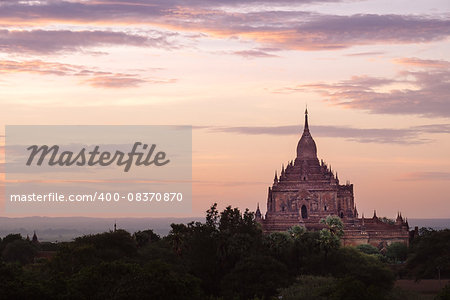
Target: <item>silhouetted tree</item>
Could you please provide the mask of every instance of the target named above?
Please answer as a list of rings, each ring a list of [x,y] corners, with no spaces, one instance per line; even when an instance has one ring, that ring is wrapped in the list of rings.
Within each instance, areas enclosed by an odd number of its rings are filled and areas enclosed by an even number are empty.
[[[262,256],[254,255],[246,258],[239,262],[224,278],[222,282],[222,294],[228,299],[253,299],[257,297],[260,299],[268,299],[276,294],[278,289],[281,287],[286,286],[290,283],[286,266],[278,261],[269,256]]]
[[[333,299],[332,296],[336,289],[337,285],[337,279],[333,277],[315,276],[307,275],[303,275],[298,278],[294,284],[288,287],[281,290],[280,295],[283,300],[308,300],[312,299],[319,300],[324,300]]]
[[[32,263],[37,253],[37,248],[33,245],[32,245],[30,241],[27,241],[23,239],[12,239],[14,240],[9,239],[9,240],[4,247],[2,253],[2,258],[7,262],[18,262],[22,264],[27,264]]]
[[[388,246],[386,250],[386,256],[389,260],[389,261],[397,263],[398,262],[402,262],[406,261],[408,248],[407,248],[406,244],[398,242],[396,242],[389,245]]]
[[[372,255],[378,254],[380,253],[378,249],[375,247],[369,244],[361,244],[356,247],[358,250],[366,254],[374,254]]]
[[[374,256],[365,254],[352,247],[343,247],[332,253],[329,262],[329,272],[335,277],[339,278],[338,285],[338,290],[336,294],[340,299],[383,299],[393,287],[394,279],[394,275],[387,266]]]
[[[320,233],[319,241],[322,248],[325,254],[325,259],[327,259],[330,251],[335,250],[340,247],[340,238],[344,235],[343,229],[343,225],[342,221],[339,217],[335,216],[328,216],[324,219],[321,219],[320,223],[325,224],[326,228],[321,229],[319,235]]]
[[[407,270],[414,275],[417,279],[428,278],[436,278],[440,272],[441,277],[446,277],[450,276],[450,250],[450,230],[448,229],[438,231],[422,228],[418,237],[413,240],[410,246],[410,252],[407,261]]]
[[[151,262],[141,265],[134,263],[130,263],[119,261],[113,262],[102,262],[100,265],[88,266],[82,269],[69,280],[68,293],[66,296],[82,299],[171,299],[175,300],[180,299],[202,299],[198,280],[186,273],[180,273],[172,268],[171,266],[160,262]]]
[[[155,242],[160,240],[160,236],[153,232],[153,230],[149,229],[150,230],[138,231],[133,234],[133,238],[136,240],[137,246],[138,247],[142,247],[152,242]]]

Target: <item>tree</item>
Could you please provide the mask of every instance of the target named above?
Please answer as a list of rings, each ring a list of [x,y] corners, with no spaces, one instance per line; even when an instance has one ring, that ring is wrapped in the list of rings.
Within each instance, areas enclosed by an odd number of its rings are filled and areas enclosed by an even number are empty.
[[[407,248],[406,244],[398,242],[396,242],[389,245],[388,246],[386,250],[386,256],[391,262],[395,262],[395,263],[399,262],[403,262],[406,261],[408,248]]]
[[[379,218],[378,218],[381,222],[391,225],[395,224],[395,220],[385,217],[381,217]]]
[[[142,247],[152,242],[155,242],[160,240],[160,236],[154,233],[153,230],[149,229],[147,230],[134,232],[133,237],[136,241],[138,247]]]
[[[21,240],[24,238],[20,235],[22,234],[9,234],[3,238],[0,243],[0,254],[3,251],[7,244],[8,244],[16,240]]]
[[[407,262],[407,270],[418,279],[431,278],[438,278],[438,271],[443,278],[450,276],[450,251],[447,250],[450,249],[450,229],[436,231],[422,228],[418,237],[413,240],[410,246],[410,253]]]
[[[24,267],[14,263],[10,263],[6,264],[0,261],[0,299],[52,299],[50,291],[46,289],[42,284],[42,280],[43,274],[33,272],[33,268],[24,268]]]
[[[296,279],[295,283],[288,287],[281,290],[280,295],[282,300],[308,300],[312,299],[319,300],[325,300],[332,299],[333,292],[336,290],[337,284],[337,279],[333,277],[315,276],[307,275],[303,275]]]
[[[379,260],[375,256],[362,253],[354,247],[342,247],[335,250],[325,265],[319,267],[319,276],[300,276],[294,284],[288,288],[281,290],[282,299],[294,300],[309,299],[353,299],[357,300],[362,299],[388,299],[387,296],[392,288],[394,281],[394,277],[391,271]],[[308,255],[308,259],[315,256]],[[310,269],[309,274],[314,273]]]
[[[220,289],[220,283],[223,277],[233,269],[238,262],[260,250],[262,242],[262,232],[259,225],[255,220],[254,214],[248,210],[241,213],[239,209],[228,206],[221,213],[217,209],[217,204],[213,204],[210,209],[206,212],[206,223],[194,222],[186,224],[171,224],[172,229],[169,234],[164,240],[172,246],[173,250],[192,274],[202,280],[202,287],[208,294],[219,295]]]
[[[200,222],[191,222],[186,225],[182,224],[172,224],[172,229],[170,233],[166,238],[172,246],[173,250],[190,273],[202,280],[202,288],[209,294],[219,294],[219,289],[220,281],[226,269],[222,268],[220,259],[218,257],[218,234],[217,230],[210,226]]]
[[[328,230],[332,233],[332,235],[336,236],[340,238],[344,235],[344,231],[343,230],[344,226],[342,221],[340,217],[328,215],[325,219],[321,219],[320,223],[325,225]]]
[[[214,203],[211,207],[211,208],[207,210],[206,221],[206,225],[210,226],[210,227],[215,229],[218,227],[219,221],[219,213],[217,209],[217,203]]]
[[[202,299],[199,284],[199,280],[190,275],[175,269],[174,267],[161,262],[149,262],[145,264],[139,264],[120,261],[104,262],[97,265],[87,266],[71,277],[68,281],[68,289],[66,297],[82,299],[176,299]]]
[[[319,240],[321,247],[325,253],[326,260],[330,251],[338,249],[340,246],[340,239],[344,234],[342,221],[339,217],[335,216],[327,216],[326,218],[321,220],[320,223],[324,224],[326,227],[320,230],[320,235]]]
[[[264,243],[267,248],[272,256],[280,260],[283,260],[292,246],[294,240],[288,232],[273,232],[264,237]]]
[[[22,264],[27,264],[32,263],[37,253],[37,249],[28,241],[21,239],[16,239],[6,245],[2,252],[2,256],[5,261],[10,262],[18,262]]]
[[[288,229],[289,236],[290,235],[294,240],[299,240],[302,235],[307,231],[305,227],[303,226],[295,225]]]
[[[129,233],[124,230],[118,230],[97,234],[84,236],[76,238],[73,242],[67,243],[61,243],[57,253],[50,262],[54,271],[60,272],[70,276],[86,266],[98,264],[103,261],[112,261],[127,258],[135,257],[137,253],[137,247],[136,242]]]
[[[183,224],[171,224],[171,229],[167,238],[170,242],[172,245],[173,250],[178,256],[182,256],[184,248],[185,248],[185,242],[186,236],[189,232],[189,230],[187,226]]]
[[[380,253],[379,250],[375,247],[369,244],[360,244],[362,245],[358,245],[356,248],[363,253],[373,255],[375,255]]]
[[[253,299],[257,297],[260,299],[268,299],[276,294],[278,288],[289,285],[289,278],[286,266],[273,258],[269,256],[262,256],[256,255],[245,258],[241,261],[223,278],[221,286],[222,288],[222,294],[228,299]]]
[[[120,230],[107,232],[99,234],[92,235],[88,235],[75,239],[75,244],[80,246],[85,245],[92,245],[96,251],[96,255],[105,260],[113,260],[118,259],[125,256],[132,256],[136,253],[137,249],[136,241],[132,237],[127,231],[119,229]]]
[[[340,247],[330,258],[328,263],[329,267],[329,272],[335,277],[339,278],[338,286],[336,294],[339,299],[384,299],[385,295],[392,289],[394,281],[394,276],[387,266],[374,256],[365,254],[352,247]]]

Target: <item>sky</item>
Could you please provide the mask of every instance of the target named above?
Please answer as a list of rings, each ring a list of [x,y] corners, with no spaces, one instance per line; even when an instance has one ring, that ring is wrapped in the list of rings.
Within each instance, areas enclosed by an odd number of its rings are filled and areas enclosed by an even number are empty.
[[[34,1],[0,0],[0,145],[4,145],[4,125],[193,125],[193,209],[191,215],[200,216],[216,201],[221,209],[227,205],[254,210],[259,202],[264,214],[268,188],[273,181],[274,171],[295,157],[296,146],[303,129],[304,109],[308,106],[310,131],[317,144],[319,158],[327,162],[338,174],[342,184],[348,180],[354,184],[355,202],[360,215],[371,216],[376,208],[378,216],[395,217],[398,211],[409,218],[450,218],[450,4],[449,0],[343,1],[324,0],[280,1],[248,0],[155,0],[114,0]]]

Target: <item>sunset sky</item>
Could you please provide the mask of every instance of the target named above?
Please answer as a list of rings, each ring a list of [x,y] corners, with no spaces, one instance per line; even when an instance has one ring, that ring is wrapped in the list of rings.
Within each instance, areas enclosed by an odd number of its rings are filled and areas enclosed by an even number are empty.
[[[376,208],[378,216],[396,217],[397,211],[410,218],[450,218],[450,2],[446,0],[376,0],[370,1],[296,0],[275,1],[247,0],[156,0],[35,1],[0,0],[0,144],[4,144],[4,125],[26,124],[73,125],[193,125],[193,216],[200,216],[215,201],[222,207],[231,205],[254,210],[258,201],[264,214],[268,188],[273,181],[274,172],[295,157],[296,146],[303,130],[304,109],[308,106],[310,131],[317,144],[319,159],[324,159],[337,173],[342,184],[348,180],[354,184],[355,202],[360,215],[371,216]]]

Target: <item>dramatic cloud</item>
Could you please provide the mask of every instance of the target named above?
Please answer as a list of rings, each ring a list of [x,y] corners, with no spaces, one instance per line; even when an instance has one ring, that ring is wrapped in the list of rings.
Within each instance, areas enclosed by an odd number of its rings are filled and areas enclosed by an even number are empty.
[[[80,50],[86,47],[102,46],[123,45],[147,47],[169,48],[173,46],[168,40],[168,35],[161,32],[155,31],[150,32],[146,35],[142,35],[130,34],[122,32],[102,31],[95,31],[45,30],[0,30],[0,50],[4,52],[13,52],[39,54],[50,54],[58,52],[67,52]]]
[[[4,6],[17,11],[27,11],[41,12],[43,7],[53,8],[52,13],[58,12],[64,15],[63,9],[67,7],[76,8],[80,11],[87,7],[91,7],[93,11],[101,7],[110,11],[112,15],[125,9],[128,12],[136,12],[140,7],[143,13],[151,13],[156,14],[164,9],[180,7],[186,7],[207,8],[212,9],[212,8],[235,7],[240,6],[247,7],[251,5],[255,7],[261,6],[264,7],[270,4],[274,4],[273,0],[217,0],[213,1],[207,0],[153,0],[150,2],[147,0],[119,0],[75,1],[41,1],[5,0],[1,0],[0,6]],[[342,0],[279,0],[275,3],[279,6],[300,6],[305,4],[318,3],[323,3],[342,2]],[[91,16],[95,16],[94,12],[92,12]]]
[[[376,143],[411,144],[425,143],[430,141],[429,137],[424,139],[423,135],[432,134],[450,134],[450,124],[433,124],[400,129],[366,129],[338,126],[333,126],[315,125],[311,130],[313,136],[322,137],[342,138],[363,143]],[[295,135],[300,136],[302,132],[301,126],[297,125],[288,125],[286,126],[253,126],[231,127],[206,127],[206,129],[215,132],[222,132],[242,134],[253,135],[259,135],[263,134],[272,135]],[[199,129],[205,129],[204,127]]]
[[[301,91],[316,91],[326,98],[330,103],[348,108],[365,110],[372,113],[393,114],[412,114],[430,117],[434,116],[443,117],[450,117],[450,69],[441,67],[449,62],[439,61],[433,61],[432,63],[428,62],[427,64],[437,68],[421,71],[402,71],[396,79],[377,78],[365,76],[357,76],[350,79],[334,83],[317,83],[301,85],[279,89],[273,92],[278,93],[291,93]],[[422,60],[421,66],[425,65]]]
[[[291,49],[308,51],[341,49],[357,45],[382,44],[424,43],[444,39],[450,35],[450,20],[434,19],[417,16],[383,15],[365,14],[346,16],[317,15],[298,12],[261,12],[244,15],[240,18],[236,16],[230,17],[225,15],[223,23],[232,24],[221,29],[211,26],[211,30],[222,34],[227,33],[249,38],[265,44]]]
[[[54,62],[47,62],[39,60],[27,61],[22,61],[0,60],[0,74],[15,73],[27,73],[43,75],[68,76],[71,76],[83,78],[82,83],[88,84],[94,87],[109,88],[118,88],[135,87],[145,83],[150,84],[172,83],[176,81],[173,79],[161,80],[163,79],[143,79],[140,75],[134,74],[118,73],[99,71],[78,65],[66,64]]]
[[[93,25],[97,23],[114,25],[147,24],[164,28],[197,33],[205,33],[218,37],[237,37],[258,42],[269,47],[280,47],[285,49],[306,50],[328,50],[345,48],[357,45],[404,43],[422,43],[446,39],[450,33],[450,20],[441,17],[363,14],[347,16],[325,15],[291,9],[275,8],[268,10],[268,4],[274,4],[270,1],[229,1],[225,0],[213,1],[199,0],[183,1],[179,0],[163,1],[111,1],[102,0],[73,2],[59,1],[37,2],[11,1],[5,2],[0,12],[0,22],[7,24],[48,24],[61,23]],[[156,43],[159,47],[165,40],[141,40],[133,35],[128,38],[123,37],[128,44]],[[253,8],[251,12],[226,9],[240,4],[248,7],[250,2]],[[280,2],[288,5],[309,3],[317,1],[292,1]],[[67,43],[66,47],[73,49],[80,45]],[[11,48],[15,51],[20,50],[20,45]],[[102,35],[105,44],[109,38]],[[112,44],[117,44],[114,36]],[[30,41],[24,43],[26,47]]]

